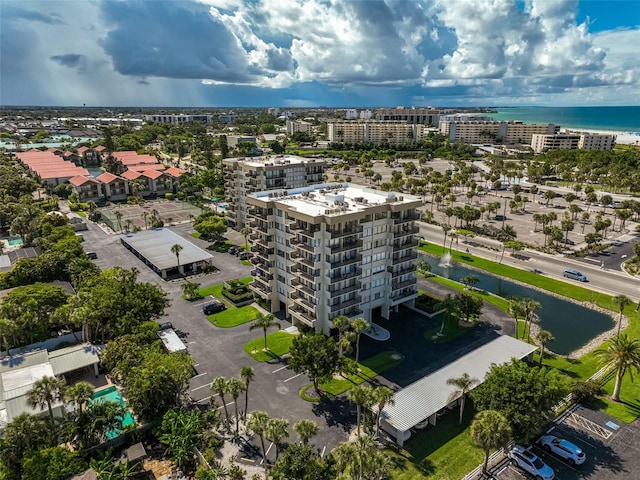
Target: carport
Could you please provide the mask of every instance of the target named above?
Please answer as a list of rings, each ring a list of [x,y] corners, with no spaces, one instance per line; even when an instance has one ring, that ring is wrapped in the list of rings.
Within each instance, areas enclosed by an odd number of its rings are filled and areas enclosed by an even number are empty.
[[[499,336],[490,342],[465,355],[457,360],[427,376],[400,390],[394,395],[395,405],[386,405],[381,414],[381,427],[393,437],[400,447],[411,436],[410,430],[420,423],[427,422],[432,425],[436,425],[438,414],[448,407],[454,408],[460,397],[455,395],[455,387],[446,384],[448,379],[457,378],[466,373],[471,377],[478,379],[481,384],[493,364],[503,364],[515,359],[523,359],[531,356],[537,347],[508,336]]]
[[[164,279],[176,274],[182,275],[198,273],[204,264],[211,265],[213,256],[209,253],[168,229],[161,228],[127,234],[121,237],[121,243]],[[178,257],[171,250],[172,246],[177,244],[182,247]]]

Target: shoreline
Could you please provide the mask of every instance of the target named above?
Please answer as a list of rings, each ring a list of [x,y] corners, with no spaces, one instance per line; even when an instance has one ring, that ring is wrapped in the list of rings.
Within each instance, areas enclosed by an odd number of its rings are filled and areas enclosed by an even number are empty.
[[[640,132],[623,131],[579,128],[562,127],[560,131],[563,133],[567,131],[585,133],[591,133],[605,135],[616,135],[616,144],[625,145],[640,145]]]

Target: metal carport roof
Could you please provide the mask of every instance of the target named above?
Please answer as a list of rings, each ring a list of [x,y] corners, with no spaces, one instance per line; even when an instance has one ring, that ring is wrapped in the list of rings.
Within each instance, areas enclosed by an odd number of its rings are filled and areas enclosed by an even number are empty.
[[[398,391],[394,396],[395,404],[385,406],[382,413],[381,418],[399,431],[406,431],[435,414],[456,399],[450,396],[456,390],[454,386],[447,385],[447,380],[451,378],[457,378],[466,372],[471,377],[483,381],[492,364],[501,364],[509,362],[513,359],[523,359],[538,348],[508,336],[500,336],[495,339],[431,374]]]

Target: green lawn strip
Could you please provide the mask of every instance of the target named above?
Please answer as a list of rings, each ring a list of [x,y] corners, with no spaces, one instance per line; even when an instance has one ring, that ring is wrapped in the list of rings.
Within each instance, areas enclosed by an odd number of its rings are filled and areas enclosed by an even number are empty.
[[[465,285],[452,280],[437,276],[431,276],[429,280],[455,289],[461,292],[479,297],[504,311],[508,311],[509,305],[507,300],[492,293],[477,289],[473,290],[468,290]]]
[[[374,378],[380,374],[393,368],[400,364],[405,359],[397,351],[383,351],[365,360],[359,361],[359,369],[358,373],[349,375],[345,378],[335,378],[328,382],[320,384],[321,390],[330,395],[336,396],[345,392],[354,386],[359,385]],[[400,355],[400,358],[393,357]]]
[[[454,410],[438,420],[436,427],[430,427],[409,440],[405,449],[390,448],[386,450],[397,466],[392,473],[392,479],[397,480],[404,480],[427,479],[431,480],[452,479],[459,479],[472,470],[482,462],[484,457],[482,450],[471,445],[469,429],[470,414],[465,420],[462,425],[458,425],[458,411]]]
[[[223,328],[230,328],[250,322],[261,316],[261,313],[251,305],[247,305],[239,308],[230,308],[219,313],[214,314],[207,317],[210,322],[216,326]]]
[[[223,287],[222,283],[202,288],[196,291],[197,298],[204,298],[208,296],[212,295],[219,299],[224,300],[231,308],[235,308],[232,303],[225,299],[222,294]],[[247,286],[253,279],[253,277],[246,277],[239,279],[239,281]]]
[[[201,237],[201,233],[199,232],[192,232],[191,236],[194,238],[199,239]]]
[[[295,336],[284,331],[279,331],[267,335],[267,341],[268,351],[263,350],[264,344],[264,340],[262,336],[251,341],[244,345],[244,351],[257,361],[260,362],[266,362],[270,360],[275,359],[289,352],[294,337]]]
[[[242,259],[241,264],[246,266],[250,266],[253,264],[248,260],[243,260]]]
[[[438,326],[424,332],[423,337],[428,343],[439,344],[443,344],[465,335],[473,330],[473,327],[464,327],[455,322],[446,322],[441,334],[440,336],[442,326]]]
[[[513,279],[580,301],[588,301],[608,310],[616,311],[612,296],[530,272],[484,259],[462,252],[452,251],[452,258],[458,262],[467,264],[494,274]],[[586,380],[602,367],[595,355],[591,352],[575,360],[553,355],[545,355],[544,364],[557,369],[570,378],[572,382]],[[640,385],[635,386],[627,374],[622,381],[622,402],[618,403],[603,399],[602,410],[611,415],[623,421],[637,418],[640,413],[640,403],[636,399],[640,398]],[[631,339],[640,339],[640,312],[635,311],[635,305],[626,306],[624,313],[629,319],[629,325],[624,331]],[[442,250],[441,246],[429,244],[417,248],[431,254],[440,255]],[[604,387],[607,394],[611,394],[613,390],[613,380],[606,383]],[[521,336],[522,329],[518,328]]]
[[[74,212],[76,213],[80,216],[84,218],[87,218],[87,214],[85,212],[81,211],[76,211],[78,212]]]

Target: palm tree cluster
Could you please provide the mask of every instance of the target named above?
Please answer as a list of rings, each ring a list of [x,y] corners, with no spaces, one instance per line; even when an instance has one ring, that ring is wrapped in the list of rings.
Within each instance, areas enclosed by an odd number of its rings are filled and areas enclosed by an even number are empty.
[[[541,308],[541,303],[530,298],[512,297],[509,300],[509,313],[514,319],[516,323],[516,338],[519,338],[518,322],[521,317],[524,321],[524,327],[522,337],[522,339],[527,340],[528,338],[531,323],[537,323],[539,320],[537,313]]]
[[[227,379],[221,376],[214,378],[210,386],[211,394],[211,405],[216,406],[215,396],[219,396],[225,415],[224,422],[227,429],[231,427],[231,420],[226,399],[228,394],[233,400],[235,414],[234,416],[235,420],[234,433],[238,436],[240,423],[240,416],[246,420],[248,410],[249,392],[249,386],[255,375],[254,370],[250,367],[243,367],[240,373],[240,378],[233,378]],[[238,406],[238,400],[242,393],[244,393],[244,410],[241,415]]]

